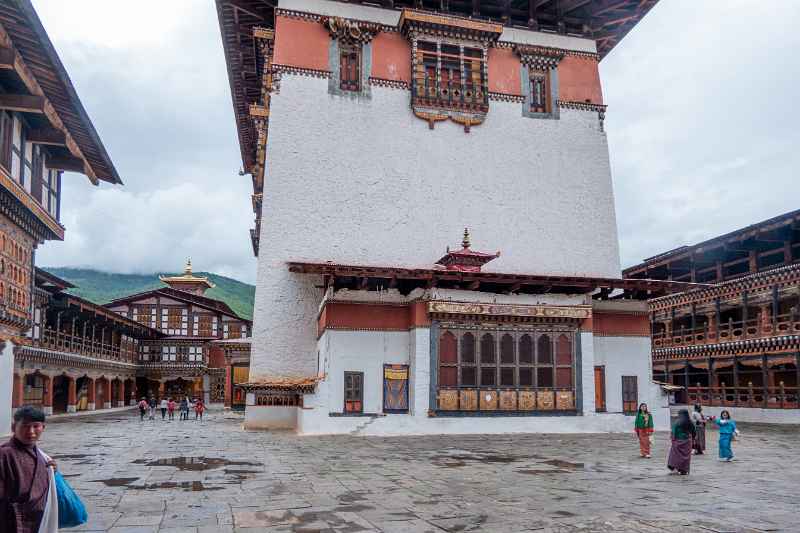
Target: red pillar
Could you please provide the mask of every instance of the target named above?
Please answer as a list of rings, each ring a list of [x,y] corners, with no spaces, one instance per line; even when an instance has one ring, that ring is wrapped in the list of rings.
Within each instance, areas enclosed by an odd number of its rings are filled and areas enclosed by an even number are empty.
[[[95,397],[96,399],[96,385],[95,380],[87,376],[87,410],[95,410],[96,408]]]
[[[225,379],[224,400],[224,404],[225,408],[230,408],[232,404],[232,394],[233,374],[233,370],[231,364],[226,364],[225,369]]]
[[[68,381],[67,413],[71,413],[76,412],[77,408],[77,398],[76,383],[76,379],[71,377],[65,377]]]
[[[24,375],[14,374],[13,377],[12,405],[13,408],[18,408],[23,404],[24,394]]]
[[[103,408],[106,409],[111,407],[112,396],[111,391],[111,380],[106,378],[103,382],[103,393],[104,399],[103,397],[104,403]]]
[[[53,411],[52,409],[53,401],[53,381],[51,377],[43,375],[43,391],[42,404],[43,410],[46,415],[51,415]]]
[[[117,382],[117,387],[118,391],[117,398],[118,399],[116,407],[123,407],[125,404],[124,381],[120,379]]]

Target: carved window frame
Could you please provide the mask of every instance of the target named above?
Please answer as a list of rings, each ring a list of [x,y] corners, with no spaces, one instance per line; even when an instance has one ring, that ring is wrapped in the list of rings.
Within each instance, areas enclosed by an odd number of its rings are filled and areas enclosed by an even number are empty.
[[[521,88],[524,99],[522,110],[522,115],[527,118],[548,119],[559,120],[560,116],[558,101],[559,89],[558,64],[563,57],[563,52],[558,50],[535,47],[519,46],[516,51],[520,58]],[[544,84],[545,90],[544,96],[545,98],[544,105],[538,105],[533,98],[536,82]]]
[[[331,71],[328,87],[328,92],[332,95],[371,99],[371,90],[369,79],[371,75],[372,57],[371,39],[381,30],[379,24],[344,19],[337,17],[324,17],[321,21],[328,30],[331,38],[329,49],[329,63]],[[355,52],[358,56],[358,67],[359,73],[358,86],[356,90],[343,88],[342,71],[342,55],[349,51]]]

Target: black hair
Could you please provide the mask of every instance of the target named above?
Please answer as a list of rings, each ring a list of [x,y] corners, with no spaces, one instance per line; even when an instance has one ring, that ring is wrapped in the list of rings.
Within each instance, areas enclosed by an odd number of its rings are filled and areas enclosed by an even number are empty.
[[[687,409],[681,409],[678,414],[677,424],[681,429],[690,434],[694,436],[696,431],[694,425],[691,421],[689,414]]]
[[[640,412],[640,414],[643,410],[642,407],[644,407],[646,408],[648,413],[649,413],[649,408],[645,402],[644,402],[639,405],[638,412]]]
[[[698,412],[702,412],[702,408],[701,404],[697,403],[695,404],[694,405],[694,411]]]
[[[45,423],[45,415],[43,411],[31,405],[26,405],[17,409],[13,417],[14,423],[25,422],[38,422]]]
[[[727,410],[723,410],[720,414],[720,416],[721,420],[723,418],[722,416],[723,414],[727,414],[728,415],[727,419],[731,419],[731,416],[729,411]]]

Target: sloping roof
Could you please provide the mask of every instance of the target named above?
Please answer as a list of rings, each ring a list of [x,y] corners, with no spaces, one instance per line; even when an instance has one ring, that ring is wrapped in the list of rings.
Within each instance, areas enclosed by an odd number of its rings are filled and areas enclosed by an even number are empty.
[[[75,286],[69,282],[58,277],[53,274],[35,266],[35,284],[45,289],[52,288],[60,291],[71,288],[75,288]]]
[[[105,307],[113,307],[121,304],[133,302],[151,296],[155,296],[159,295],[178,300],[203,307],[210,310],[219,312],[248,323],[252,321],[240,316],[234,311],[223,301],[189,293],[167,287],[160,288],[133,294],[122,297],[105,304]]]
[[[55,110],[68,132],[74,140],[97,179],[114,184],[123,184],[72,83],[30,0],[5,0],[0,3],[0,22],[17,50]]]

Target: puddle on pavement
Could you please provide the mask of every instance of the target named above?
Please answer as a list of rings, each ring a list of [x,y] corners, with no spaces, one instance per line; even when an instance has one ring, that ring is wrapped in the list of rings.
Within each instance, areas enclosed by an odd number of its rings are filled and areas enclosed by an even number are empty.
[[[81,459],[89,457],[93,457],[100,456],[106,454],[99,453],[97,454],[70,454],[52,455],[51,458],[55,460],[68,460]]]
[[[134,464],[143,464],[147,466],[170,466],[182,471],[204,471],[229,466],[262,466],[262,463],[246,461],[234,461],[222,458],[202,457],[176,457],[172,458],[164,458],[152,460],[140,459],[133,461]]]
[[[170,489],[180,489],[193,492],[215,490],[221,490],[223,487],[217,487],[205,486],[202,481],[166,482],[155,483],[139,485],[132,484],[140,478],[111,478],[102,480],[93,480],[93,482],[100,482],[109,487],[124,487],[130,490],[147,490]]]
[[[542,461],[542,463],[559,468],[566,469],[576,470],[585,468],[584,463],[573,463],[568,461],[557,459],[552,459],[550,460]]]
[[[562,470],[554,469],[519,469],[514,472],[525,474],[532,475],[549,474],[561,474],[566,473]]]
[[[523,460],[530,459],[530,456],[516,456],[508,454],[494,453],[455,453],[447,455],[437,455],[432,457],[431,461],[434,465],[449,468],[456,468],[463,467],[470,463],[497,464],[508,464]]]

